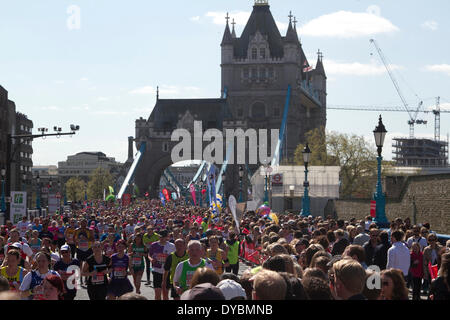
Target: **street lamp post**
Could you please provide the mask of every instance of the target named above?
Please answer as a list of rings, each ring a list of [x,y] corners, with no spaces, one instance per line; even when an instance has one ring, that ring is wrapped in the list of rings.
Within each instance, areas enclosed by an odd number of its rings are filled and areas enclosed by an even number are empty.
[[[304,193],[304,196],[302,200],[302,209],[301,216],[306,217],[310,215],[310,201],[308,192],[309,187],[308,176],[308,164],[310,160],[311,152],[307,143],[306,145],[303,151],[302,151],[305,169]]]
[[[32,140],[35,138],[44,138],[50,136],[54,136],[58,137],[69,135],[75,135],[76,131],[80,131],[80,126],[71,124],[70,127],[70,132],[62,132],[62,129],[58,127],[54,126],[55,133],[47,134],[49,128],[38,128],[39,134],[23,134],[19,135],[7,134],[6,159],[7,167],[6,174],[6,194],[9,194],[11,191],[11,165],[14,161],[14,154],[19,149],[13,147],[12,143],[13,139],[17,139]],[[7,206],[6,213],[6,217],[9,221],[10,217],[10,206]]]
[[[61,213],[61,182],[62,181],[58,180],[58,192],[59,194],[57,198],[58,200],[58,209],[60,215]]]
[[[225,186],[226,174],[224,171],[222,174],[222,180],[223,200],[222,198],[223,202],[223,208],[227,207],[226,206],[226,191]]]
[[[380,227],[385,227],[389,225],[385,212],[385,203],[386,205],[385,195],[382,191],[381,172],[381,167],[382,157],[381,155],[385,137],[387,132],[385,127],[382,122],[382,118],[380,114],[378,126],[373,131],[378,154],[377,161],[378,176],[377,180],[376,191],[374,194],[374,199],[376,202],[376,215],[375,220],[376,224]]]
[[[243,201],[242,190],[242,181],[244,173],[244,170],[242,166],[240,166],[239,169],[239,183],[240,187],[239,192],[239,202],[242,202]]]
[[[41,216],[41,203],[40,194],[41,190],[40,179],[39,173],[36,179],[37,185],[37,189],[36,206],[37,210],[39,210],[39,216]]]
[[[22,177],[22,191],[26,192],[27,191],[26,184],[27,181],[26,180],[27,177],[26,174],[23,174]],[[28,208],[29,203],[30,202],[26,201],[27,202],[27,206]],[[29,200],[27,199],[28,197],[28,193],[27,195],[26,200]],[[26,213],[27,211],[27,207],[26,209],[25,207]],[[27,213],[25,214],[27,215]]]
[[[2,168],[0,171],[1,175],[1,181],[2,189],[1,193],[0,206],[1,212],[6,212],[6,208],[5,193],[5,181],[6,169]]]

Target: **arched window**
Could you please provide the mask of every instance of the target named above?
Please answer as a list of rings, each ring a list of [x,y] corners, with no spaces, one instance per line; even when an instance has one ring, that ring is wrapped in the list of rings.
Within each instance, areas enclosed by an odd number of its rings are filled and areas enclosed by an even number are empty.
[[[260,59],[266,59],[266,52],[265,48],[261,48],[260,51]]]
[[[255,60],[257,59],[257,48],[252,48],[252,59]]]
[[[261,119],[266,117],[266,108],[263,102],[257,102],[253,104],[252,109],[252,117],[256,119]]]

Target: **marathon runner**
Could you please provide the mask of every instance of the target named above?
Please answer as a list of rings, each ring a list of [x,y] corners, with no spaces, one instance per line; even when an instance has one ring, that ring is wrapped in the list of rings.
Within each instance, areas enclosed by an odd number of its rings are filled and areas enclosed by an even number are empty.
[[[140,294],[141,281],[145,267],[144,262],[144,257],[148,254],[148,250],[143,243],[143,237],[141,233],[137,233],[134,237],[132,243],[129,248],[129,254],[131,258],[132,266],[131,270],[132,272],[133,280],[137,295]]]
[[[19,289],[21,292],[21,297],[25,299],[32,300],[43,300],[43,290],[42,283],[45,277],[48,275],[54,274],[59,276],[58,272],[48,269],[51,262],[51,258],[49,254],[41,251],[36,254],[35,259],[37,263],[37,268],[26,274],[21,284]]]
[[[53,269],[60,274],[61,278],[64,283],[65,292],[63,296],[65,300],[74,300],[77,291],[77,287],[76,278],[73,278],[69,285],[68,279],[75,274],[78,278],[80,275],[80,262],[76,259],[71,257],[71,253],[69,245],[66,244],[60,247],[60,253],[61,259],[55,263]],[[69,273],[68,269],[72,270]],[[77,266],[75,268],[70,266]]]
[[[175,245],[167,240],[169,235],[167,230],[163,230],[159,232],[160,237],[159,241],[153,243],[150,247],[148,255],[153,267],[153,278],[155,294],[155,300],[161,300],[162,288],[164,286],[168,287],[170,285],[169,279],[164,283],[161,281],[163,280],[164,268],[163,267],[166,259],[171,253],[175,251]],[[168,300],[168,296],[163,296],[164,300]],[[167,289],[166,292],[167,295]]]
[[[186,250],[186,243],[184,239],[178,238],[175,242],[175,251],[170,254],[167,258],[164,265],[164,272],[163,279],[162,283],[167,283],[167,278],[169,277],[170,286],[171,292],[171,297],[175,300],[180,300],[180,297],[176,291],[173,284],[173,279],[176,268],[180,262],[186,261],[189,257]],[[163,297],[168,297],[167,288],[163,286]]]
[[[176,268],[174,273],[173,280],[174,287],[176,291],[179,296],[185,291],[189,289],[192,278],[193,275],[198,268],[207,267],[214,270],[213,266],[206,261],[206,260],[202,258],[202,246],[199,240],[193,240],[188,243],[187,250],[189,257],[189,259],[179,263]]]
[[[133,287],[129,280],[127,276],[132,273],[128,270],[132,268],[131,261],[125,251],[127,247],[125,240],[121,239],[116,243],[117,253],[113,254],[111,258],[111,262],[110,266],[112,269],[112,276],[108,286],[108,300],[115,300],[122,295],[129,292],[133,292]]]
[[[102,246],[100,242],[96,241],[92,246],[93,254],[83,263],[82,272],[82,276],[88,277],[87,282],[87,289],[88,295],[90,300],[105,300],[107,295],[108,275],[111,271],[109,267],[111,263],[111,259],[102,253]]]
[[[6,278],[10,285],[10,290],[18,292],[23,279],[27,272],[25,268],[21,267],[18,265],[21,259],[19,250],[13,249],[8,251],[6,260],[5,261],[4,266],[0,268],[0,275]]]

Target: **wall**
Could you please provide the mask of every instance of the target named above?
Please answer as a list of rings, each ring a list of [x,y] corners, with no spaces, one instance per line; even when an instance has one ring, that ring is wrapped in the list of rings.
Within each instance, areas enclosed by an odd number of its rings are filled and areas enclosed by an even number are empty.
[[[450,174],[443,174],[441,175],[415,176],[407,177],[403,187],[397,198],[393,198],[387,197],[386,214],[389,222],[398,217],[404,219],[409,216],[413,224],[416,219],[417,223],[429,222],[433,231],[444,234],[450,234]],[[347,220],[353,217],[361,219],[370,214],[370,199],[354,200],[342,200],[335,201],[335,207],[338,218]]]

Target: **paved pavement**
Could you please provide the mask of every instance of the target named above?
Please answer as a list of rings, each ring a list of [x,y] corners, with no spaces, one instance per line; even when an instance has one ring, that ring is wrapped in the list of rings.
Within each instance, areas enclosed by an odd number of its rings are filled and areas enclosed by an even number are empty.
[[[151,283],[151,285],[147,285],[145,284],[146,280],[146,276],[145,271],[143,277],[143,278],[141,286],[141,295],[145,296],[146,298],[150,300],[155,300],[154,289]],[[77,294],[75,300],[89,300],[89,299],[86,287],[82,287],[82,289],[77,291]],[[247,265],[241,262],[238,274],[240,276],[248,267]],[[133,285],[133,280],[132,276],[128,276],[129,280]],[[153,276],[151,274],[151,280],[153,280]],[[170,291],[169,293],[169,298],[170,296]]]

